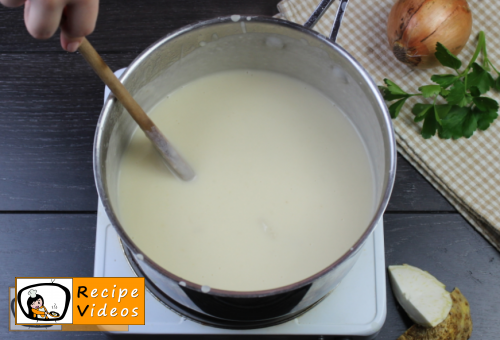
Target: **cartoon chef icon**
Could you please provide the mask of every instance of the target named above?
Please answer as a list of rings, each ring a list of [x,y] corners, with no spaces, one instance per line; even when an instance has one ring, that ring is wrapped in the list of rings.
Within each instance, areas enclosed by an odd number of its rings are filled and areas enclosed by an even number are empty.
[[[48,311],[44,305],[44,300],[42,296],[37,294],[37,290],[31,289],[28,293],[29,297],[27,302],[28,308],[34,318],[43,319],[49,319],[48,315]]]

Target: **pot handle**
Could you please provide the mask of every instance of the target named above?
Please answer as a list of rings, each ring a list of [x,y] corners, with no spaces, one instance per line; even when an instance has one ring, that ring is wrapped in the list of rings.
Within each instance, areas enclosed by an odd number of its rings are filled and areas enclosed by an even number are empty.
[[[342,20],[348,4],[349,0],[339,0],[340,2],[336,15],[332,29],[329,39],[333,42],[336,42],[337,37],[341,24]],[[326,11],[335,0],[322,0],[314,12],[304,25],[305,28],[311,29],[320,19]]]

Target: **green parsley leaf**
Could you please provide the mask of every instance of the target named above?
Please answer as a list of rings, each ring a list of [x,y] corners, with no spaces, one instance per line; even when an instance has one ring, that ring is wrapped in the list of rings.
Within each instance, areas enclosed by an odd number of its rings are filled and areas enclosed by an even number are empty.
[[[421,134],[424,139],[428,139],[435,135],[436,131],[437,130],[439,125],[437,121],[436,120],[436,116],[435,111],[433,106],[426,116],[422,129]]]
[[[436,46],[436,51],[435,55],[439,62],[444,66],[457,70],[462,66],[462,62],[443,45],[442,44],[438,42]]]
[[[458,80],[454,82],[452,88],[451,86],[450,92],[445,98],[448,103],[452,105],[464,106],[468,103],[465,97],[465,86],[463,82],[459,80]]]
[[[466,105],[468,105],[472,103],[474,97],[469,93],[466,93],[465,95],[465,99]]]
[[[438,129],[438,136],[442,139],[450,139],[452,137],[452,133],[451,131],[446,129],[442,126],[439,126]]]
[[[415,104],[412,110],[412,112],[415,116],[414,121],[417,122],[424,120],[430,108],[434,107],[433,106],[432,104],[424,104],[418,103],[416,104]]]
[[[463,124],[463,136],[467,138],[470,138],[476,130],[477,128],[477,123],[478,119],[477,115],[472,112],[469,112],[466,117]]]
[[[450,91],[446,89],[442,88],[440,94],[441,96],[445,98],[445,97],[449,95]]]
[[[492,111],[497,112],[499,108],[499,103],[494,100],[490,98],[486,97],[476,97],[472,99],[477,108],[481,111]]]
[[[477,117],[477,125],[479,129],[483,131],[487,129],[488,129],[491,124],[498,116],[498,115],[497,111],[485,111],[487,112],[477,110],[477,108],[473,109],[474,113]]]
[[[500,75],[496,80],[494,84],[494,88],[498,91],[500,91]]]
[[[440,105],[435,105],[436,119],[441,126],[442,123],[442,119],[445,119],[452,107],[452,105],[448,104],[438,104]]]
[[[481,94],[483,94],[489,91],[490,87],[494,85],[494,81],[489,72],[488,72],[480,65],[476,63],[472,64],[473,71],[467,75],[467,89],[469,90],[472,88],[477,88]]]
[[[394,94],[390,92],[387,88],[388,87],[379,86],[379,89],[385,101],[392,101],[397,99],[406,98],[407,98],[411,95],[405,94]]]
[[[405,91],[400,88],[400,87],[390,80],[386,78],[384,81],[387,86],[387,88],[391,93],[396,94],[400,94],[409,95]]]
[[[380,90],[385,100],[390,101],[403,98],[407,98],[411,96],[411,95],[407,93],[403,90],[397,85],[395,83],[388,79],[384,79],[384,81],[387,86],[387,87],[383,86],[379,86],[379,90]]]
[[[454,83],[455,81],[459,79],[457,76],[449,74],[444,74],[446,75],[433,75],[431,78],[432,81],[440,85],[444,89],[448,87]]]
[[[390,106],[389,107],[389,112],[391,116],[392,119],[397,118],[397,117],[399,114],[401,109],[405,103],[407,99],[408,98],[404,98],[397,101]]]
[[[452,106],[450,110],[442,121],[443,125],[444,126],[449,129],[450,129],[459,124],[462,124],[465,118],[470,111],[470,107],[466,107]]]
[[[428,98],[433,97],[439,94],[441,90],[441,86],[439,85],[428,85],[420,87],[418,89],[422,94],[425,97],[423,98]]]
[[[470,88],[470,93],[472,97],[480,97],[481,95],[481,93],[477,87],[474,87]]]
[[[448,131],[453,139],[457,139],[463,136],[463,129],[462,129],[465,119],[470,112],[470,107],[460,107],[455,105],[451,107],[450,111],[447,113],[446,117],[442,119],[441,123],[444,130]]]

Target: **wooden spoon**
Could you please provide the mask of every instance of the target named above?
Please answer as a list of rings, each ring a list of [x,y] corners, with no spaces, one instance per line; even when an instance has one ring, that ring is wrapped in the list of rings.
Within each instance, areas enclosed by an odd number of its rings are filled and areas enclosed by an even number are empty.
[[[173,146],[156,126],[154,123],[134,99],[128,91],[122,84],[86,38],[84,38],[78,50],[105,84],[109,87],[111,91],[122,104],[150,140],[166,162],[170,170],[181,179],[185,181],[191,181],[196,175],[192,168],[176,150]]]

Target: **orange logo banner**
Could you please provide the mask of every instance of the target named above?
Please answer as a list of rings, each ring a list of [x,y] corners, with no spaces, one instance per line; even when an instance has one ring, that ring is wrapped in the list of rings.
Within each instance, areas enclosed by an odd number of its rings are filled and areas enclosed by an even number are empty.
[[[144,278],[131,278],[121,277],[111,278],[107,277],[99,278],[92,277],[88,278],[73,278],[73,325],[143,325],[145,322],[145,285]]]

